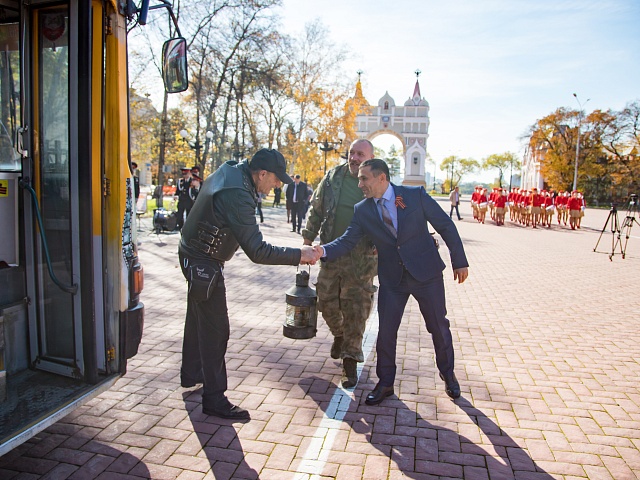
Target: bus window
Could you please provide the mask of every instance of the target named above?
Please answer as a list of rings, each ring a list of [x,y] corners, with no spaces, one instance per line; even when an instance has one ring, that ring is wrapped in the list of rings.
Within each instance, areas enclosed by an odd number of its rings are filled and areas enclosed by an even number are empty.
[[[16,132],[20,118],[20,108],[19,87],[20,77],[18,29],[18,23],[0,24],[0,171],[16,171],[21,169],[20,156],[15,148]]]

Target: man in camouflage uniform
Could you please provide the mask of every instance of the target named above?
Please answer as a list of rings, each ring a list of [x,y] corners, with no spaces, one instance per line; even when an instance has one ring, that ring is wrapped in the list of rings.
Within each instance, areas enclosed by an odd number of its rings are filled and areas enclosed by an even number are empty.
[[[317,281],[318,308],[321,312],[334,337],[330,356],[335,359],[343,358],[343,370],[342,387],[353,388],[357,383],[357,362],[363,362],[362,341],[366,323],[370,313],[375,289],[372,281],[377,272],[377,257],[373,244],[365,237],[349,254],[332,262],[322,262]],[[304,245],[311,245],[319,233],[321,244],[328,243],[342,235],[351,221],[354,205],[364,198],[362,192],[358,187],[358,168],[363,161],[374,158],[373,145],[367,139],[360,139],[353,142],[350,148],[348,163],[342,164],[328,171],[313,195],[310,204],[311,206],[306,226],[302,233]]]

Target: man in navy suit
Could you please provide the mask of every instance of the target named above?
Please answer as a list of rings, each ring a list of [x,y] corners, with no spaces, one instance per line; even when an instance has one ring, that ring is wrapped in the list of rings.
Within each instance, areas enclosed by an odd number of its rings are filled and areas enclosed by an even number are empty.
[[[468,264],[460,237],[452,220],[422,187],[397,186],[390,183],[388,166],[382,159],[372,159],[362,163],[359,170],[359,185],[366,199],[355,205],[353,218],[346,232],[339,238],[325,245],[315,247],[318,256],[330,261],[349,252],[365,234],[375,245],[378,252],[378,272],[380,287],[378,299],[379,327],[377,342],[377,361],[376,372],[379,382],[364,402],[375,406],[394,393],[396,346],[397,332],[410,294],[416,299],[433,342],[436,355],[436,362],[441,378],[446,383],[446,393],[453,399],[460,397],[460,386],[454,372],[454,352],[449,322],[446,316],[445,292],[442,271],[446,269],[427,226],[428,221],[442,237],[450,251],[454,277],[460,284],[468,277]]]

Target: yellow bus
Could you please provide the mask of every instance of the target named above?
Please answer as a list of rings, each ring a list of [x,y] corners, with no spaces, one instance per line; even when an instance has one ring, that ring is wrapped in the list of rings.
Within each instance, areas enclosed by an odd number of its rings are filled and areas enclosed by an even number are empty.
[[[144,274],[136,253],[132,171],[130,167],[127,56],[127,25],[146,23],[147,11],[162,8],[169,13],[180,35],[168,0],[150,6],[147,0],[140,6],[118,0],[0,0],[0,456],[7,452],[112,385],[126,370],[127,360],[137,353],[143,330],[144,307],[140,300]],[[179,37],[167,40],[163,49],[163,79],[169,93],[187,89],[186,42]]]

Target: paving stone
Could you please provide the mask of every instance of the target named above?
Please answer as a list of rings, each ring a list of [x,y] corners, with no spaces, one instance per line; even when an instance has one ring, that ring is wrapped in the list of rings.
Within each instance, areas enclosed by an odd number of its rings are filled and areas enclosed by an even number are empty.
[[[637,295],[640,243],[631,237],[626,260],[592,252],[608,212],[589,209],[579,232],[555,225],[551,230],[529,229],[508,223],[503,227],[473,222],[463,200],[464,222],[457,222],[470,263],[470,278],[462,285],[453,284],[450,268],[444,271],[448,309],[456,353],[456,373],[462,385],[463,397],[453,403],[445,394],[434,361],[433,346],[415,301],[409,300],[398,335],[397,394],[374,407],[364,404],[364,396],[375,386],[375,348],[364,362],[358,387],[346,396],[339,397],[340,362],[328,358],[332,337],[320,315],[316,337],[307,341],[283,338],[284,292],[294,282],[296,267],[253,265],[240,250],[225,268],[231,329],[227,361],[230,400],[252,411],[252,421],[242,425],[204,415],[201,410],[202,388],[181,389],[179,380],[186,288],[177,263],[178,234],[140,235],[140,256],[145,268],[145,331],[138,355],[128,362],[128,373],[111,388],[0,459],[0,478],[142,478],[191,480],[232,478],[289,479],[460,479],[576,480],[580,478],[626,480],[640,477],[640,301]],[[299,246],[301,237],[288,231],[283,209],[265,209],[264,236],[275,245]],[[447,266],[450,262],[444,243],[440,251]],[[311,266],[312,282],[319,270]]]

